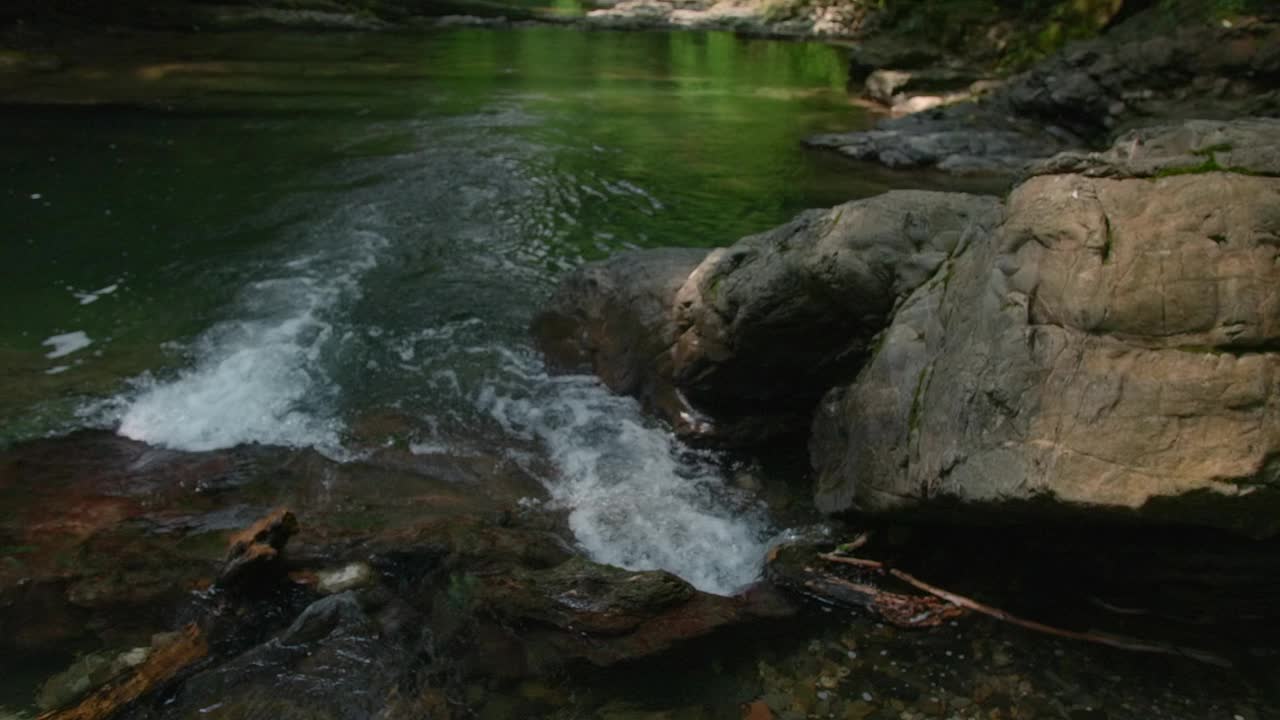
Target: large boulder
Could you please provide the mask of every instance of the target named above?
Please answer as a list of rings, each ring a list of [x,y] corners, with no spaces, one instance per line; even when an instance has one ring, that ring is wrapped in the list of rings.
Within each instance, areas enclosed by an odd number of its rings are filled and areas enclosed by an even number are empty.
[[[1140,154],[1117,149],[1087,158],[1090,174],[1049,174],[1032,177],[1010,195],[1006,221],[991,237],[973,241],[904,303],[857,382],[829,393],[816,416],[811,451],[817,471],[816,502],[825,511],[951,510],[962,503],[971,516],[986,508],[1004,513],[1083,510],[1225,527],[1261,536],[1280,531],[1280,353],[1280,178],[1220,170],[1201,165],[1156,177],[1134,177]],[[1245,151],[1233,164],[1263,168],[1280,131],[1277,123],[1244,122],[1210,132],[1197,123],[1147,133],[1147,147],[1204,149],[1186,138],[1245,133],[1271,138],[1255,156]],[[1045,169],[1073,164],[1062,157]]]
[[[829,386],[853,376],[866,356],[871,339],[886,325],[895,304],[928,279],[968,235],[988,233],[1001,218],[1001,203],[995,198],[954,193],[896,191],[830,208],[805,212],[782,226],[710,253],[694,270],[676,295],[675,315],[678,335],[672,353],[672,377],[695,405],[736,416],[779,413],[807,418],[816,400]]]
[[[736,446],[805,432],[815,401],[831,385],[854,377],[873,337],[885,326],[896,303],[932,275],[967,234],[985,234],[999,219],[1002,207],[993,197],[901,190],[823,210],[806,211],[785,225],[712,252],[660,250],[631,254],[587,266],[570,276],[535,323],[535,334],[554,366],[592,369],[615,391],[637,396],[687,437]]]
[[[660,414],[678,418],[683,404],[670,381],[669,352],[677,337],[673,309],[675,294],[706,255],[706,249],[654,249],[627,253],[577,269],[561,283],[547,307],[534,318],[532,332],[549,365],[557,371],[595,372],[614,392],[635,396],[652,409],[660,409]]]

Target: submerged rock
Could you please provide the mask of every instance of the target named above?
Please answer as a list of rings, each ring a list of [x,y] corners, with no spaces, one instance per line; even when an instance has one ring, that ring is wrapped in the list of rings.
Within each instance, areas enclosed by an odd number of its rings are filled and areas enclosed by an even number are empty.
[[[37,696],[36,701],[41,710],[47,711],[69,705],[84,697],[87,693],[145,662],[151,652],[150,648],[141,647],[122,652],[106,651],[88,654],[80,658],[65,671],[52,677],[44,683]]]
[[[476,595],[481,607],[499,618],[526,650],[526,662],[531,669],[541,671],[579,659],[601,667],[658,654],[677,645],[727,627],[765,618],[787,617],[794,612],[788,603],[766,593],[749,593],[737,599],[701,593],[681,579],[662,571],[629,571],[576,558],[551,568],[480,578]]]
[[[1280,366],[1280,310],[1273,289],[1280,280],[1280,179],[1203,168],[1155,180],[1133,176],[1160,168],[1168,148],[1197,146],[1186,138],[1269,137],[1255,162],[1262,163],[1280,134],[1280,123],[1247,120],[1208,132],[1200,123],[1145,132],[1138,145],[1162,150],[1147,155],[1118,146],[1105,155],[1055,159],[1045,169],[1087,163],[1090,174],[1034,176],[1011,194],[1004,224],[991,237],[975,241],[905,301],[858,381],[830,393],[819,408],[811,448],[817,476],[816,500],[823,511],[938,510],[962,503],[973,512],[983,508],[1009,516],[1071,511],[1140,511],[1145,518],[1225,527],[1263,536],[1279,531],[1280,408],[1274,388]]]

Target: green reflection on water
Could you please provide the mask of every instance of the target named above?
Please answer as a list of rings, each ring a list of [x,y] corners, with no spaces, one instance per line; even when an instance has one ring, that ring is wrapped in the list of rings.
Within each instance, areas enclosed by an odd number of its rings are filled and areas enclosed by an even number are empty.
[[[747,40],[723,33],[593,33],[543,26],[523,29],[457,29],[413,35],[268,34],[93,36],[65,44],[62,72],[0,77],[0,99],[11,104],[0,118],[0,152],[6,168],[0,200],[0,299],[13,309],[1,319],[0,442],[54,426],[84,396],[109,396],[126,377],[190,359],[161,348],[167,341],[186,341],[220,319],[245,283],[270,272],[330,209],[353,203],[357,192],[412,208],[400,225],[432,226],[456,201],[418,202],[399,181],[417,154],[463,150],[469,159],[439,170],[484,191],[487,177],[513,173],[520,188],[539,187],[541,201],[525,207],[494,198],[492,212],[533,219],[518,227],[535,247],[515,262],[531,264],[546,287],[565,266],[634,246],[726,244],[784,221],[798,211],[880,192],[887,181],[852,173],[840,162],[803,151],[797,143],[809,133],[856,127],[866,122],[845,93],[844,53],[821,44]],[[462,260],[443,244],[437,251],[406,256],[402,277],[437,287]],[[84,330],[95,344],[65,358],[47,359],[44,338]],[[473,298],[475,304],[510,302],[512,317],[530,313],[542,288]],[[114,284],[120,289],[84,306],[75,295]]]

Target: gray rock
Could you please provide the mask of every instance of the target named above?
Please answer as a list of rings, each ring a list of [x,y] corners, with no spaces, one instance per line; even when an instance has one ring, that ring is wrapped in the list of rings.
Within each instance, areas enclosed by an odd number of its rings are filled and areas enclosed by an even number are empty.
[[[853,376],[875,334],[883,328],[896,302],[929,278],[970,233],[986,233],[1000,220],[1000,202],[994,198],[951,193],[897,191],[827,209],[807,211],[787,224],[712,252],[691,274],[676,296],[677,339],[672,355],[673,380],[697,407],[789,408],[806,415],[822,392],[840,379]]]
[[[673,308],[675,294],[708,251],[698,249],[661,249],[620,254],[603,262],[589,264],[570,274],[557,290],[546,309],[535,318],[532,329],[537,343],[554,369],[595,372],[614,392],[636,396],[651,406],[670,405],[674,391],[669,382],[670,373],[664,360],[676,337]]]
[[[1132,131],[1119,137],[1113,146],[1105,152],[1095,153],[1070,152],[1061,154],[1037,164],[1032,170],[1035,175],[1077,173],[1092,177],[1151,177],[1202,172],[1218,169],[1260,175],[1280,175],[1280,118],[1250,118],[1228,122],[1202,120],[1173,125],[1154,126]]]
[[[66,670],[49,678],[41,687],[36,698],[37,706],[44,711],[70,706],[92,691],[144,662],[152,651],[148,648],[136,648],[123,652],[103,651],[81,656]]]
[[[1280,24],[1262,19],[1231,27],[1190,23],[1171,33],[1140,32],[1148,19],[1140,15],[1110,34],[1069,47],[989,93],[979,101],[963,102],[881,122],[868,131],[818,136],[807,141],[811,146],[830,148],[850,157],[896,167],[932,167],[958,174],[1021,174],[1038,161],[1063,151],[1083,149],[1137,125],[1180,121],[1190,118],[1227,119],[1251,115],[1276,115],[1280,108]],[[895,100],[905,78],[891,74],[867,83],[874,96]],[[936,103],[920,103],[922,109]]]
[[[1080,145],[1080,140],[1060,129],[1000,114],[991,107],[962,104],[884,121],[869,131],[815,136],[804,141],[811,147],[828,148],[854,159],[879,163],[891,168],[913,168],[934,167],[957,175],[1015,175],[1025,172],[1034,161]]]
[[[865,82],[866,95],[872,99],[887,105],[899,105],[909,98],[922,95],[935,95],[967,91],[974,83],[985,79],[980,74],[967,70],[943,68],[928,68],[916,70],[880,69],[871,72]]]
[[[740,445],[802,433],[808,426],[812,407],[825,389],[854,375],[872,337],[885,325],[896,301],[925,281],[970,232],[985,232],[999,220],[1000,204],[994,198],[904,190],[802,214],[786,225],[712,252],[663,250],[629,254],[583,268],[567,279],[533,328],[542,348],[556,366],[595,371],[614,391],[637,396],[686,437],[721,445]]]
[[[347,591],[318,600],[307,607],[279,637],[279,642],[284,645],[299,645],[314,642],[337,632],[362,635],[376,634],[374,624],[361,607],[353,592]]]
[[[903,304],[858,380],[825,396],[815,420],[811,452],[817,472],[816,501],[824,511],[947,511],[960,502],[969,514],[987,510],[1013,516],[1057,512],[1100,512],[1230,528],[1258,536],[1280,532],[1280,394],[1280,297],[1280,179],[1208,171],[1153,180],[1047,175],[1031,178],[1010,195],[1006,220],[997,231],[970,244]],[[1199,136],[1204,127],[1195,124],[1150,137],[1152,147],[1176,147],[1178,137]],[[1275,126],[1247,121],[1219,131],[1235,136]]]

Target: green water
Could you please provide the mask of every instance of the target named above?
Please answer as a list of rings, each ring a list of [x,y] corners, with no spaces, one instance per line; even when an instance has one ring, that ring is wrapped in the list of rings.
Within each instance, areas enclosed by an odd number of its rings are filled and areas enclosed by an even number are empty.
[[[236,316],[236,294],[276,262],[312,252],[303,236],[345,232],[361,222],[389,239],[395,263],[379,263],[379,282],[399,286],[390,306],[339,300],[340,307],[394,320],[407,296],[430,296],[449,284],[448,302],[506,316],[500,339],[508,343],[550,283],[568,266],[632,246],[725,244],[783,221],[797,211],[879,192],[887,184],[796,146],[806,134],[858,125],[861,113],[847,101],[842,51],[822,45],[743,40],[724,33],[587,33],[564,28],[514,30],[458,29],[411,36],[244,34],[83,38],[66,44],[61,73],[0,77],[1,96],[11,104],[0,118],[0,156],[5,170],[0,199],[0,300],[21,310],[0,319],[0,438],[12,440],[66,427],[88,399],[114,396],[143,371],[180,367],[193,355],[167,343],[187,344],[212,324]],[[502,252],[525,277],[518,287],[486,288],[472,272],[476,253]],[[94,344],[54,362],[42,340],[79,330]],[[336,210],[381,210],[380,219],[325,218]],[[75,294],[114,286],[117,291],[83,306]],[[488,248],[458,247],[458,235],[485,236]]]
[[[781,223],[803,208],[830,205],[896,187],[959,187],[927,176],[878,173],[798,146],[808,134],[856,128],[869,121],[847,96],[844,52],[818,44],[746,40],[719,33],[588,33],[563,28],[441,30],[419,35],[266,34],[103,36],[69,39],[58,48],[64,70],[0,78],[0,297],[0,446],[93,424],[163,447],[203,451],[253,443],[314,447],[339,460],[387,444],[424,456],[478,458],[517,465],[539,481],[588,556],[625,567],[668,569],[711,591],[728,592],[757,577],[766,543],[781,529],[759,499],[727,487],[718,459],[683,448],[628,400],[612,396],[590,378],[550,378],[528,340],[528,321],[564,274],[584,261],[639,247],[721,245]],[[705,647],[691,658],[695,673],[669,662],[552,689],[567,699],[543,703],[547,688],[525,688],[537,715],[570,718],[589,705],[627,718],[676,707],[681,716],[738,716],[740,704],[764,697],[779,715],[896,718],[946,713],[947,717],[1265,717],[1273,702],[1260,700],[1251,665],[1232,672],[1048,641],[1006,626],[946,629],[928,636],[898,635],[876,623],[833,616],[816,627],[794,624],[732,647]],[[39,680],[66,664],[19,660],[24,669],[0,679],[0,709],[28,707]],[[73,436],[62,451],[85,483],[138,469],[116,467]],[[494,708],[489,717],[511,717],[509,698],[478,688],[474,705]],[[384,481],[367,492],[392,505],[401,491]],[[29,527],[5,527],[22,539]]]

